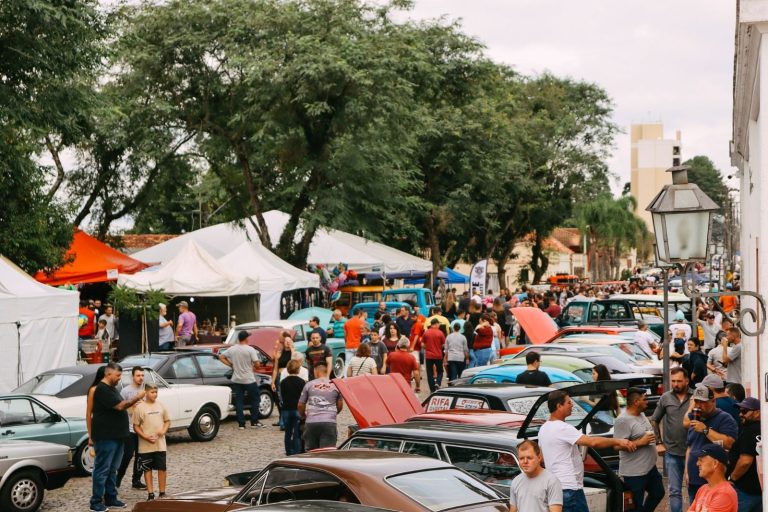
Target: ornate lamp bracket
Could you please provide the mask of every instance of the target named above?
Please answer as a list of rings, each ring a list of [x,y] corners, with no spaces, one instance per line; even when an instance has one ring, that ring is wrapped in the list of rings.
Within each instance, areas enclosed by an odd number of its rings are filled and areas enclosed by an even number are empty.
[[[746,296],[753,297],[759,305],[760,309],[759,313],[753,308],[746,307],[742,304],[739,317],[734,317],[721,311],[722,314],[729,318],[742,333],[748,336],[756,336],[761,334],[765,331],[766,317],[766,309],[765,302],[762,296],[756,292],[746,291],[700,292],[696,287],[695,283],[689,281],[687,277],[693,269],[693,263],[686,263],[681,273],[682,283],[682,292],[688,297],[692,299],[701,298],[716,298],[727,296],[734,296],[739,297]],[[745,318],[750,318],[751,322],[758,327],[753,331],[746,327],[743,322]]]

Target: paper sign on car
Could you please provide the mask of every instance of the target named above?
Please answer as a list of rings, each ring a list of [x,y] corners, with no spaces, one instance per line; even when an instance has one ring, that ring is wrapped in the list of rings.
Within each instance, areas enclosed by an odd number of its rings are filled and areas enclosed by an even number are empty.
[[[430,400],[426,412],[433,412],[443,410],[447,410],[451,408],[452,397],[440,396],[433,396]]]
[[[485,400],[471,398],[461,397],[457,399],[455,406],[456,409],[487,409],[488,406]]]

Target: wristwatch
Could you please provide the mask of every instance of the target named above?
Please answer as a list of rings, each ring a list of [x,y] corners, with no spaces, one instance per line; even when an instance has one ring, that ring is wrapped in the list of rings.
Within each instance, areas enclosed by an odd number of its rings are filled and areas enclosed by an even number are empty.
[[[703,433],[705,436],[709,436],[708,435],[710,431],[710,428],[709,427],[705,427],[704,431],[703,429]]]

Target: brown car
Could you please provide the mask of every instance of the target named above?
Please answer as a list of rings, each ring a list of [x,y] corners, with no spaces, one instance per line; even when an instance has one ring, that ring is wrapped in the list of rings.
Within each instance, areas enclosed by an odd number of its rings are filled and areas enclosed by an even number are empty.
[[[236,510],[250,506],[302,500],[327,500],[383,507],[404,512],[416,512],[452,510],[461,511],[508,511],[504,496],[477,479],[447,463],[430,458],[406,454],[365,450],[331,450],[304,454],[276,460],[249,478],[245,486],[203,490],[178,494],[163,500],[140,502],[135,505],[134,512],[212,512]]]

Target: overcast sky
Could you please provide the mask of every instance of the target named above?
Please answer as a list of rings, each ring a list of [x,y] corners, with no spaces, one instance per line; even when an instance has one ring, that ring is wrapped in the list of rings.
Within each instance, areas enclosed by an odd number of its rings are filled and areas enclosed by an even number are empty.
[[[633,123],[662,121],[666,138],[674,138],[675,130],[682,130],[683,159],[702,154],[711,158],[724,175],[732,174],[727,146],[731,136],[732,82],[736,2],[725,0],[653,0],[635,1],[575,0],[416,0],[409,17],[424,19],[446,16],[450,19],[461,19],[465,32],[474,36],[487,46],[487,54],[496,61],[508,64],[524,74],[537,74],[544,71],[596,83],[608,91],[615,104],[614,120],[625,132],[618,135],[610,167],[619,177],[619,183],[613,187],[616,192],[630,179],[629,125]]]

